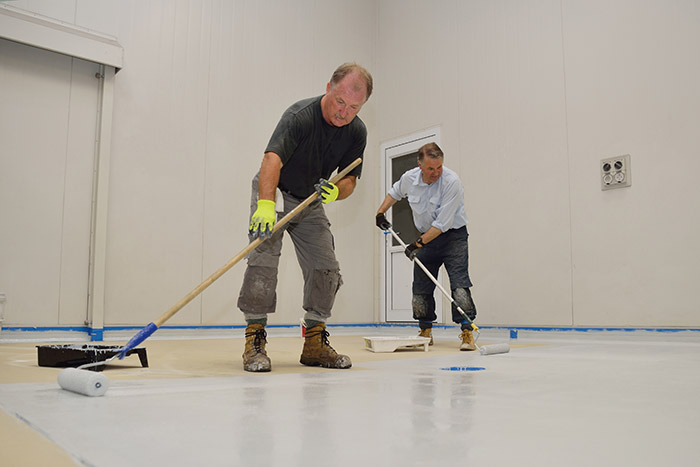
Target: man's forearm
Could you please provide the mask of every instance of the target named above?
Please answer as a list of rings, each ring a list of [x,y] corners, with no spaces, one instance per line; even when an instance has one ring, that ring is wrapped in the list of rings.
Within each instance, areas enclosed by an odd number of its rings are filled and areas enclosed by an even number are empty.
[[[381,214],[385,214],[392,206],[398,202],[399,201],[395,199],[390,195],[388,193],[385,199],[380,206],[377,212],[377,215]]]
[[[258,194],[260,199],[275,201],[276,197],[276,191],[279,181],[282,164],[280,157],[275,153],[269,152],[264,155],[260,170],[260,173],[258,185]]]
[[[424,244],[426,244],[433,240],[443,233],[441,230],[435,227],[431,226],[428,230],[419,237],[422,238]]]
[[[341,200],[346,198],[350,196],[354,191],[356,184],[357,177],[352,175],[347,175],[340,180],[335,184],[339,189],[337,200]]]

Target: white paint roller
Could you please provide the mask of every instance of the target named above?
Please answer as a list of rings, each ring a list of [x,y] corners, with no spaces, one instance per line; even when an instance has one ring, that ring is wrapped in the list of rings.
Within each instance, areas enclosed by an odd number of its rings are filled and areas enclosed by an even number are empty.
[[[487,345],[478,347],[481,355],[488,355],[506,353],[510,352],[510,347],[508,343],[498,343],[500,344]]]
[[[109,381],[103,374],[76,368],[65,368],[59,372],[58,379],[58,384],[62,389],[88,396],[103,396],[109,387]]]
[[[102,374],[87,370],[86,368],[105,365],[118,358],[124,354],[124,352],[120,352],[104,361],[99,361],[85,364],[75,368],[67,368],[60,371],[58,377],[58,384],[63,389],[87,396],[103,396],[109,387],[109,380]]]

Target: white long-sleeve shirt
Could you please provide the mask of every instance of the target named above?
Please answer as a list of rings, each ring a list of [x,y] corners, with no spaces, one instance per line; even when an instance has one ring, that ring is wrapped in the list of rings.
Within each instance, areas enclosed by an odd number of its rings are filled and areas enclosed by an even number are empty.
[[[442,176],[435,182],[429,185],[422,181],[422,174],[419,167],[414,168],[404,173],[400,178],[390,189],[388,193],[397,201],[407,197],[413,214],[414,224],[421,233],[425,232],[432,226],[437,228],[443,232],[465,226],[469,222],[465,212],[464,197],[464,191],[461,181],[455,172],[443,166]]]

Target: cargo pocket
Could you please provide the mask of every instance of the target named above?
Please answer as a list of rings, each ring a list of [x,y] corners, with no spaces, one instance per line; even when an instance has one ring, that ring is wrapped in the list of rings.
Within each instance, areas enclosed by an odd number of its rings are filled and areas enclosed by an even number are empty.
[[[330,316],[336,295],[343,282],[339,270],[322,270],[316,269],[312,271],[312,277],[305,286],[305,300],[304,309],[307,311],[314,311],[326,317]]]

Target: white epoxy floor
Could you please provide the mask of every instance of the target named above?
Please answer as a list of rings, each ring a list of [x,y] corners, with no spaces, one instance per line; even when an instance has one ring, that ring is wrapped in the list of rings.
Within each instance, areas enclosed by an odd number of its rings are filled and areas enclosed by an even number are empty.
[[[700,466],[697,441],[700,437],[700,345],[699,341],[568,338],[534,339],[507,354],[486,356],[456,351],[453,355],[356,364],[353,370],[298,374],[261,374],[230,377],[113,381],[105,397],[90,398],[60,390],[55,383],[0,384],[0,407],[19,418],[69,452],[79,464],[101,467],[142,466],[454,466]]]

